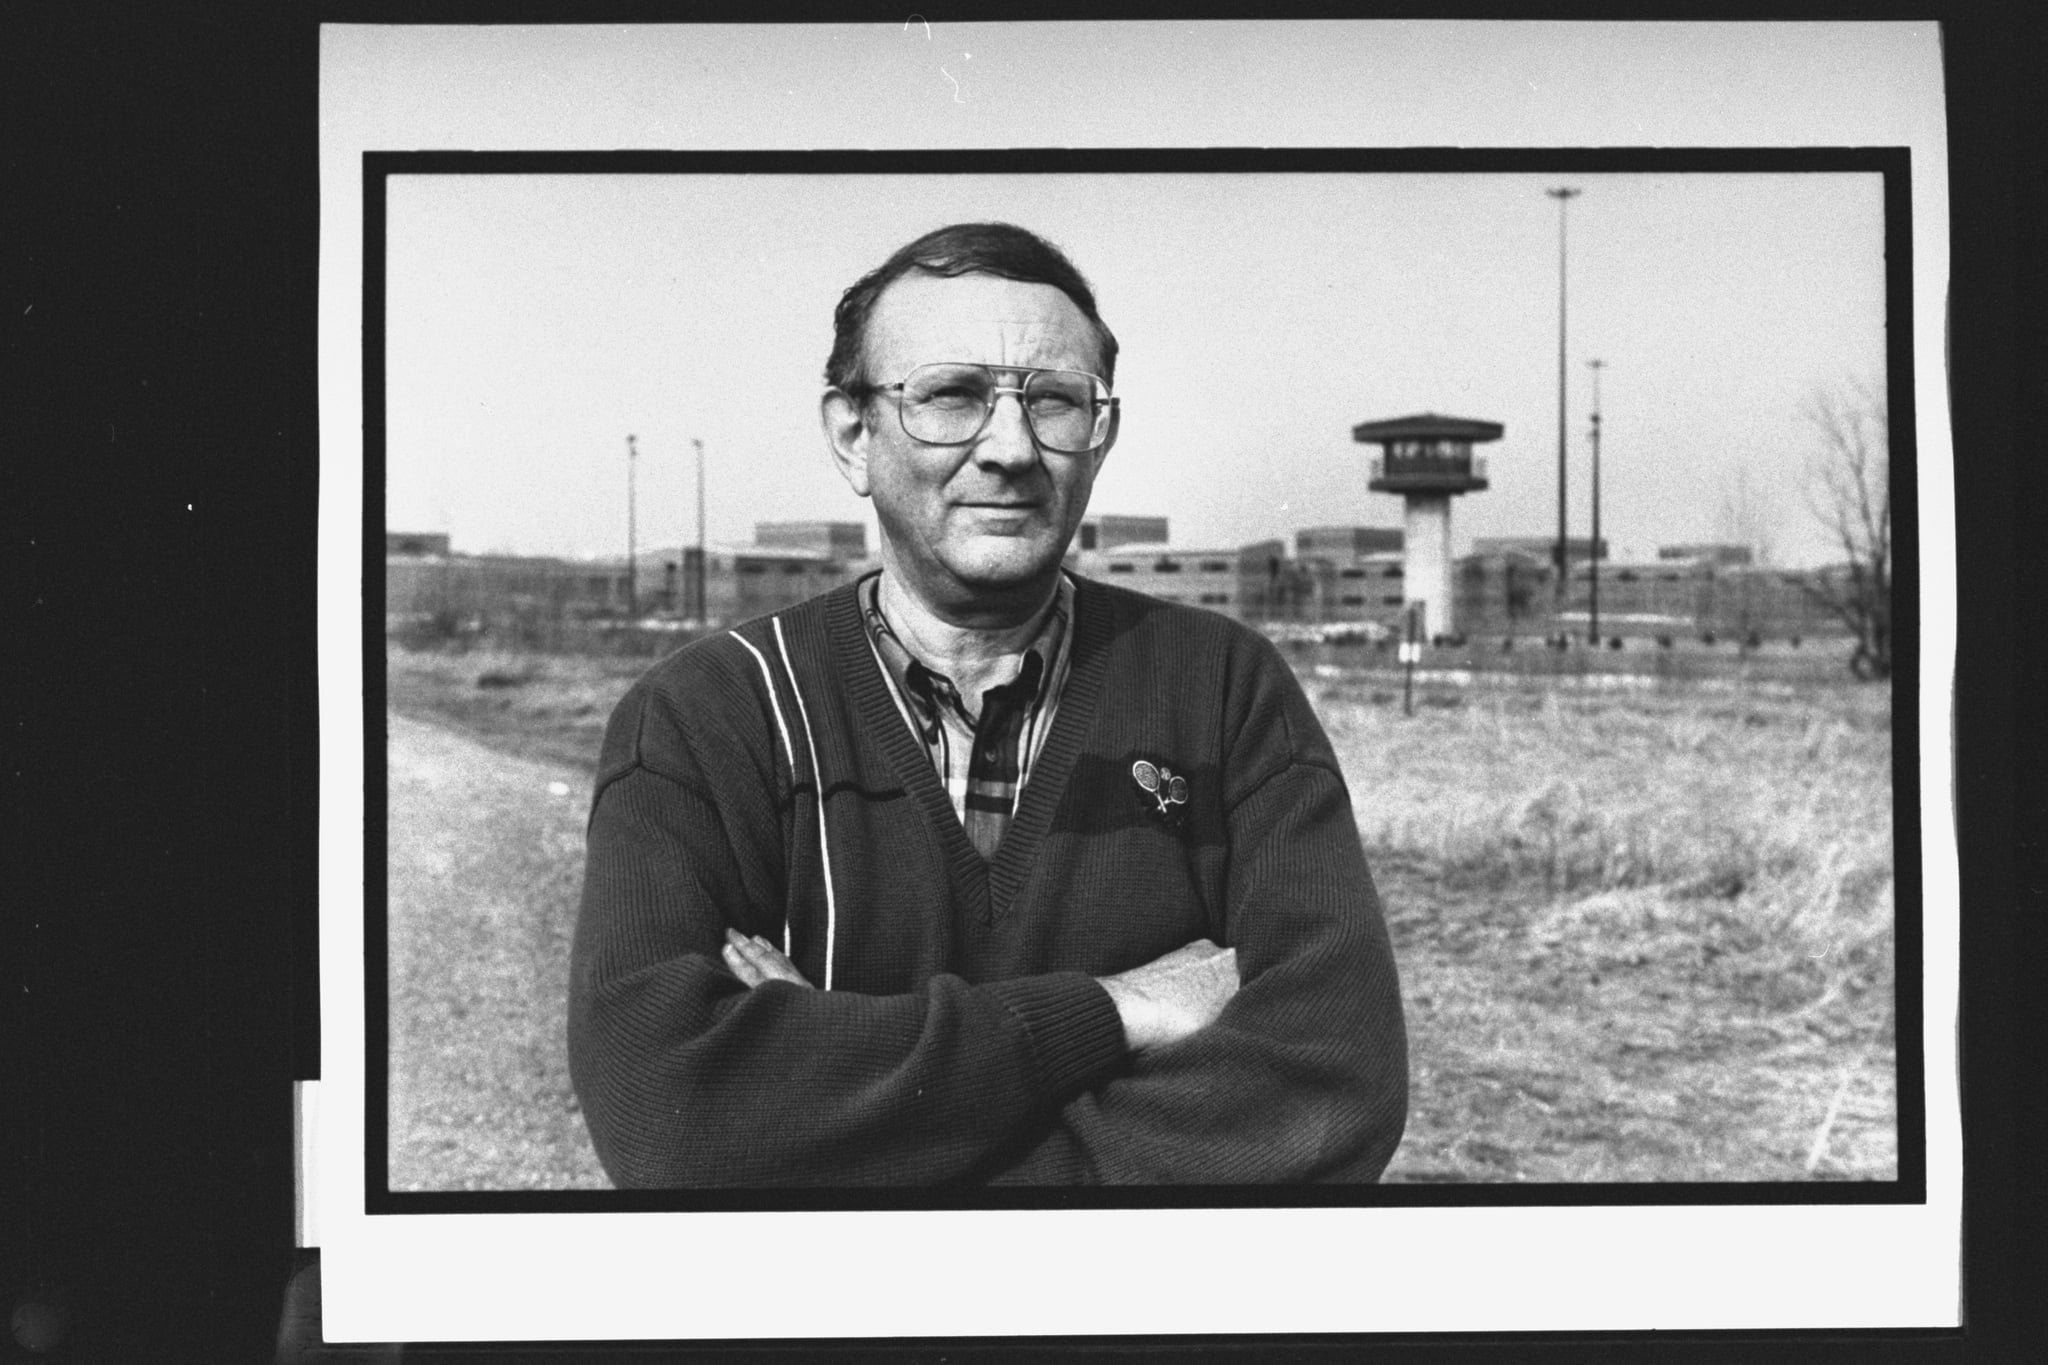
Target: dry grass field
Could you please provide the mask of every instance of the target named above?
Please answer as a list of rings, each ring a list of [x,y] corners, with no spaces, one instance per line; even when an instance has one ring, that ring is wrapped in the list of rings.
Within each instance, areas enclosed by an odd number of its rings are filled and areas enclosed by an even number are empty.
[[[1708,690],[1584,695],[1517,689],[1433,692],[1407,717],[1386,684],[1327,682],[1310,686],[1352,786],[1361,832],[1379,877],[1403,972],[1412,1036],[1413,1115],[1388,1179],[1556,1181],[1890,1179],[1897,1170],[1892,1003],[1893,898],[1889,712],[1883,692],[1845,685],[1780,697]]]
[[[1891,740],[1887,692],[1848,684],[1572,688],[1540,678],[1424,683],[1404,715],[1398,676],[1319,668],[1304,677],[1341,757],[1394,936],[1410,1021],[1413,1090],[1408,1134],[1386,1178],[1406,1182],[1738,1181],[1895,1178]],[[563,1072],[560,992],[580,870],[580,829],[593,756],[610,706],[647,661],[391,651],[388,702],[394,717],[392,821],[393,1187],[399,1189],[551,1188],[600,1184]]]

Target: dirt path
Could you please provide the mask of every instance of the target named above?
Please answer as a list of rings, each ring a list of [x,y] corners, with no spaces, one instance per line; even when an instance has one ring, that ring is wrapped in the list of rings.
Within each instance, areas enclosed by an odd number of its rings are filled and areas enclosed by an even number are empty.
[[[568,950],[581,879],[588,776],[571,768],[505,755],[445,728],[395,714],[389,719],[390,824],[391,1186],[395,1191],[606,1187],[568,1086],[564,1034]]]

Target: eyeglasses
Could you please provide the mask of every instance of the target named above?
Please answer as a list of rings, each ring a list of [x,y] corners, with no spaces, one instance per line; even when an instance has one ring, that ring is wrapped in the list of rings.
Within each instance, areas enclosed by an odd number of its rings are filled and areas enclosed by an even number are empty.
[[[964,363],[935,363],[916,367],[899,383],[870,387],[870,392],[897,392],[900,424],[907,435],[926,444],[959,445],[975,440],[990,422],[996,401],[1004,393],[1017,394],[1035,440],[1043,447],[1060,453],[1085,453],[1101,447],[1108,438],[1117,402],[1102,379],[1086,372],[1048,369],[1003,369],[1003,373],[1025,376],[1018,386],[999,385],[991,367]]]

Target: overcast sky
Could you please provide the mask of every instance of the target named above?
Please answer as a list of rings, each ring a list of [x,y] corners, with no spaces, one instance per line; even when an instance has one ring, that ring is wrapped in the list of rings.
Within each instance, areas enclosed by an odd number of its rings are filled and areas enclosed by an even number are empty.
[[[1813,563],[1827,554],[1800,487],[1812,435],[1799,410],[1816,385],[1884,374],[1881,183],[1875,174],[1404,175],[1328,174],[874,176],[402,175],[390,181],[387,517],[393,529],[449,531],[458,549],[580,555],[622,552],[626,533],[626,434],[638,436],[640,545],[683,544],[695,539],[693,437],[706,443],[709,539],[743,543],[760,519],[855,518],[873,520],[831,467],[815,418],[833,305],[846,285],[915,234],[952,220],[1006,218],[1045,234],[1073,255],[1119,338],[1123,433],[1094,492],[1094,512],[1165,514],[1182,546],[1234,545],[1320,523],[1399,524],[1400,500],[1371,492],[1353,423],[1426,411],[1503,422],[1505,438],[1485,448],[1493,486],[1456,502],[1453,529],[1461,552],[1475,535],[1555,533],[1558,208],[1544,188],[1570,182],[1568,412],[1572,531],[1590,524],[1590,358],[1601,358],[1603,529],[1620,558],[1718,534],[1739,469],[1772,515],[1778,560]]]

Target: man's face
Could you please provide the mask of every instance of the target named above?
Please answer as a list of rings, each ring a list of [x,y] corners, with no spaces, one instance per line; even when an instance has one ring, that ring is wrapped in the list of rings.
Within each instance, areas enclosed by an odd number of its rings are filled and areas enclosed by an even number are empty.
[[[1065,454],[1039,447],[1015,395],[1002,395],[982,433],[967,445],[934,445],[916,441],[902,430],[895,392],[878,393],[863,412],[835,390],[825,398],[825,427],[840,467],[855,491],[875,501],[886,566],[929,607],[943,615],[965,615],[1042,602],[1083,513],[1108,444],[1093,453]],[[895,383],[921,363],[976,362],[994,369],[1001,385],[1021,382],[1005,368],[1067,369],[1101,373],[1096,331],[1073,301],[1056,287],[977,273],[947,278],[914,272],[888,285],[870,315],[865,348],[867,378],[878,384]]]

